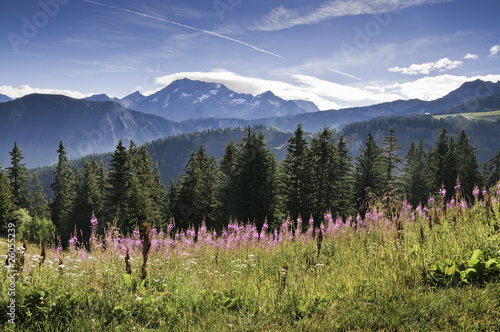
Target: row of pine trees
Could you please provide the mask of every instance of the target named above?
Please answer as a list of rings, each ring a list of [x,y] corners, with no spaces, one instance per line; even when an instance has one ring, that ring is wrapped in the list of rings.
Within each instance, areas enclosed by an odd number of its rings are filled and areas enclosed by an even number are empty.
[[[266,221],[271,228],[277,227],[286,216],[293,220],[301,217],[321,222],[326,211],[343,218],[359,213],[363,216],[374,199],[391,209],[404,195],[412,206],[423,204],[439,189],[445,189],[449,199],[458,181],[464,197],[471,197],[472,189],[487,183],[479,172],[475,148],[471,146],[464,130],[456,138],[447,136],[446,128],[442,130],[434,148],[426,150],[423,141],[412,142],[403,159],[394,129],[379,146],[371,134],[367,136],[364,147],[355,159],[351,158],[344,137],[334,140],[334,133],[326,126],[308,140],[300,123],[288,142],[286,156],[280,164],[266,145],[263,133],[247,128],[243,139],[236,144],[231,140],[225,148],[224,156],[218,161],[212,156],[208,156],[203,145],[196,151],[191,152],[189,160],[177,181],[171,180],[167,189],[162,182],[158,165],[153,163],[145,146],[138,147],[132,141],[127,149],[120,140],[108,165],[94,160],[86,160],[82,169],[72,169],[62,141],[57,151],[59,158],[51,187],[55,197],[47,202],[41,183],[36,173],[28,174],[20,148],[15,143],[11,153],[11,166],[3,170],[0,164],[0,231],[5,232],[8,222],[16,221],[16,214],[23,208],[32,218],[49,219],[63,246],[71,236],[77,236],[82,244],[90,237],[90,219],[93,214],[99,218],[100,226],[115,222],[125,234],[131,232],[139,223],[146,221],[161,227],[172,221],[176,228],[198,227],[203,221],[209,229],[221,230],[230,220],[254,222],[260,230]],[[500,150],[486,168],[490,184],[500,180]]]

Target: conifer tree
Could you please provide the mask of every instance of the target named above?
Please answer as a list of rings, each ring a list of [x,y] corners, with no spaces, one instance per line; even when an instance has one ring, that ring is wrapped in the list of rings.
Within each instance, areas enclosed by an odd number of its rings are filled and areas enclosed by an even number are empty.
[[[130,199],[132,196],[131,185],[132,187],[132,161],[131,154],[129,153],[121,140],[120,139],[114,152],[112,153],[109,168],[106,191],[105,202],[106,215],[108,220],[118,219],[118,222],[121,226],[124,232],[130,231],[134,226],[130,220]],[[132,152],[134,150],[133,143],[131,143]]]
[[[260,230],[266,218],[272,226],[274,222],[278,222],[276,195],[276,174],[277,168],[275,164],[275,159],[266,146],[264,137],[261,131],[257,134],[248,128],[244,138],[238,143],[239,151],[236,169],[236,176],[235,187],[237,200],[235,210],[235,215],[239,221],[248,222],[246,221],[255,222],[257,226]]]
[[[446,183],[447,176],[448,170],[447,159],[449,155],[449,145],[446,128],[443,128],[436,142],[436,146],[429,151],[429,163],[431,178],[430,185],[432,192],[437,192],[441,185]]]
[[[477,149],[470,145],[468,136],[464,130],[461,130],[458,137],[456,145],[456,165],[458,177],[461,184],[461,188],[467,197],[471,195],[472,191],[477,184],[478,187],[481,183],[476,154]]]
[[[383,150],[377,145],[371,133],[369,133],[365,141],[365,147],[357,158],[356,161],[356,176],[355,191],[356,205],[361,215],[365,214],[368,202],[369,194],[379,197],[382,193],[384,186],[384,181],[386,173],[382,159],[383,155],[382,154]]]
[[[16,208],[28,208],[29,206],[27,196],[27,186],[29,179],[29,175],[25,163],[21,163],[24,158],[20,149],[15,141],[13,148],[13,150],[9,153],[11,157],[11,166],[6,168],[8,176],[10,180],[10,186],[12,194]]]
[[[402,160],[397,153],[402,147],[397,143],[399,139],[395,134],[395,130],[391,127],[389,132],[389,136],[385,137],[383,142],[384,148],[384,153],[383,160],[385,171],[385,185],[384,192],[385,196],[395,198],[396,196],[397,182],[398,180],[395,171],[400,171],[399,165],[401,164]]]
[[[489,186],[496,185],[500,180],[500,147],[493,158],[489,160],[488,164],[485,170],[488,178],[488,184]]]
[[[222,223],[227,223],[233,216],[235,204],[236,204],[235,194],[236,166],[238,151],[232,139],[231,138],[225,149],[224,154],[220,161],[220,177],[219,190],[220,198],[219,217]]]
[[[290,216],[292,221],[296,220],[300,214],[308,217],[312,212],[311,179],[311,166],[309,150],[304,135],[302,124],[299,123],[292,137],[288,139],[287,153],[282,163],[281,179],[284,202],[284,207],[286,211]],[[326,157],[330,159],[331,155]],[[319,159],[324,156],[318,156]],[[322,160],[319,162],[325,162]]]
[[[333,214],[337,213],[340,216],[345,219],[354,213],[354,206],[352,196],[355,181],[353,173],[352,159],[349,155],[349,151],[347,145],[343,136],[342,135],[337,143],[338,163],[336,167],[336,178],[335,185],[334,200],[338,205],[331,210]]]
[[[70,227],[73,227],[72,231],[76,228],[80,243],[84,243],[89,240],[91,229],[90,220],[93,215],[102,216],[103,212],[103,201],[102,192],[99,187],[99,166],[95,160],[91,162],[87,160],[84,163],[83,170],[75,175],[75,189],[76,197],[72,206],[71,222]]]
[[[66,245],[72,231],[69,226],[68,223],[74,196],[73,189],[73,173],[70,166],[69,161],[66,155],[65,146],[61,140],[57,151],[58,153],[58,163],[56,167],[54,182],[50,185],[54,193],[54,198],[50,204],[51,218],[55,226],[57,233],[60,237],[63,245]]]
[[[14,204],[12,194],[10,188],[10,183],[9,179],[2,168],[0,163],[0,233],[6,233],[8,228],[8,223],[13,220]]]
[[[428,167],[424,144],[422,138],[419,142],[418,147],[413,140],[404,159],[404,166],[402,172],[402,188],[403,192],[406,196],[408,202],[414,207],[419,206],[417,205],[425,203],[430,194],[428,184]]]
[[[44,218],[48,217],[47,212],[48,214],[48,203],[45,195],[43,191],[43,186],[37,173],[33,172],[31,176],[31,184],[30,182],[31,189],[28,193],[29,209],[30,215],[33,217]]]
[[[310,173],[306,179],[308,188],[313,194],[310,199],[314,205],[313,210],[314,221],[321,222],[325,213],[329,211],[338,211],[339,205],[336,186],[339,184],[337,177],[338,168],[340,160],[335,146],[333,140],[333,132],[325,125],[321,131],[319,131],[317,137],[312,138],[310,153],[310,165],[308,165]],[[304,213],[303,217],[308,219],[309,215]]]

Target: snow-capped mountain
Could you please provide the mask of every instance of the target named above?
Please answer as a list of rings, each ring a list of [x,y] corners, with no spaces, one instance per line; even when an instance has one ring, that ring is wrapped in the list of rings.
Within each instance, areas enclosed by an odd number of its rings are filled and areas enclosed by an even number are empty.
[[[182,79],[173,82],[163,89],[149,96],[144,96],[137,92],[123,98],[120,102],[126,107],[143,112],[158,115],[176,121],[213,117],[218,118],[225,118],[254,119],[319,111],[314,103],[305,101],[286,101],[269,91],[263,93],[256,96],[249,94],[238,93],[229,89],[222,84]]]

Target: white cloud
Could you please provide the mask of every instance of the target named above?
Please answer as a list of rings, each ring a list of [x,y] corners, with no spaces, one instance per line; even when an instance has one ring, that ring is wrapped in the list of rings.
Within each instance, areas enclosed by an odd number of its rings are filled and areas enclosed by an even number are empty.
[[[9,85],[2,85],[0,88],[0,93],[8,96],[13,99],[23,97],[23,96],[35,93],[44,94],[55,94],[64,95],[69,97],[81,99],[93,95],[91,94],[84,94],[80,92],[64,89],[66,90],[52,89],[43,89],[30,87],[29,85],[24,85],[17,87],[13,87]]]
[[[435,3],[452,1],[454,0],[405,0],[401,1],[387,0],[353,0],[349,1],[337,0],[323,2],[319,7],[313,9],[291,10],[281,6],[273,9],[258,22],[249,28],[253,30],[274,31],[290,28],[295,26],[315,24],[324,20],[332,18],[365,14],[374,14],[390,12],[396,13],[405,8],[422,5],[430,3]]]
[[[475,54],[473,54],[469,53],[465,55],[463,59],[472,59],[474,60],[478,59],[478,56]]]
[[[494,45],[492,48],[491,46],[490,53],[489,57],[497,57],[498,52],[499,54],[500,49],[500,45]]]
[[[492,75],[468,77],[464,76],[457,76],[446,74],[433,77],[425,77],[414,81],[403,83],[397,83],[380,87],[375,87],[387,93],[391,93],[399,95],[401,99],[411,99],[415,98],[423,100],[433,100],[441,97],[460,87],[463,83],[479,79],[486,81],[496,82],[500,80],[500,75]]]
[[[400,72],[404,74],[411,75],[425,74],[427,75],[431,73],[429,72],[438,70],[441,72],[456,68],[462,65],[463,61],[453,61],[447,58],[443,58],[435,62],[431,62],[420,64],[413,64],[408,67],[401,68],[396,66],[396,67],[389,68],[389,71],[394,72]]]
[[[355,106],[364,106],[401,99],[405,100],[410,99],[433,100],[441,97],[456,89],[466,82],[478,79],[495,82],[500,80],[500,75],[474,76],[475,77],[457,76],[446,74],[433,77],[425,77],[404,83],[360,85],[354,86],[345,85],[323,80],[307,75],[294,74],[289,76],[290,82],[270,80],[242,76],[232,72],[219,70],[210,72],[184,72],[157,78],[155,83],[167,85],[175,80],[185,78],[220,83],[237,92],[248,93],[255,95],[270,90],[278,96],[287,100],[302,99],[312,101],[322,110],[333,109]]]

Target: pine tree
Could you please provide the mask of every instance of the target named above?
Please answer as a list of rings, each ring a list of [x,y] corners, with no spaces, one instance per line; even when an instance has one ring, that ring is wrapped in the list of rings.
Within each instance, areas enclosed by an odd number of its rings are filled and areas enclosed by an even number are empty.
[[[61,140],[57,151],[58,153],[58,163],[56,167],[54,182],[50,185],[54,193],[54,199],[50,204],[51,218],[64,246],[66,245],[72,231],[68,225],[71,207],[73,202],[74,195],[73,188],[73,174],[68,160],[63,142]]]
[[[107,181],[105,200],[105,205],[107,220],[114,220],[116,217],[124,232],[130,231],[134,225],[130,219],[130,203],[132,195],[131,187],[132,185],[132,161],[131,154],[129,153],[121,140],[120,139],[114,152],[112,152]],[[133,143],[131,143],[132,152],[134,150]]]
[[[220,175],[219,190],[220,198],[219,217],[221,222],[224,223],[228,222],[233,216],[234,209],[236,202],[235,195],[236,167],[238,152],[232,138],[225,148],[224,154],[220,161]]]
[[[385,137],[383,142],[384,148],[384,153],[383,160],[385,171],[385,179],[386,185],[384,191],[385,196],[391,198],[395,198],[396,196],[397,181],[398,181],[395,171],[402,171],[399,167],[403,159],[397,155],[397,151],[401,150],[402,146],[397,143],[399,139],[395,135],[395,130],[391,127],[389,132],[389,136]]]
[[[302,127],[302,124],[299,123],[292,137],[288,140],[287,153],[282,164],[281,179],[285,210],[290,216],[292,221],[296,220],[300,214],[308,216],[312,213],[311,181],[311,167],[309,151]]]
[[[340,203],[337,194],[337,186],[339,183],[337,176],[338,168],[340,162],[337,150],[332,139],[333,132],[329,128],[325,126],[311,142],[310,157],[310,165],[307,167],[312,171],[307,180],[308,189],[314,193],[310,199],[314,203],[313,214],[314,220],[321,222],[325,213],[331,211],[334,213],[339,211]],[[304,217],[309,217],[306,213]]]
[[[238,143],[239,151],[236,169],[236,179],[235,183],[236,197],[235,216],[240,221],[255,221],[257,228],[261,229],[265,219],[267,219],[271,225],[278,222],[279,215],[277,209],[276,174],[277,168],[274,157],[269,151],[265,144],[265,140],[261,131],[257,134],[253,132],[248,127],[245,137]]]
[[[10,188],[10,183],[9,179],[2,168],[0,163],[0,233],[6,234],[8,227],[8,223],[13,220],[14,204],[12,194]]]
[[[338,162],[335,172],[336,176],[335,184],[334,201],[337,202],[338,206],[332,210],[332,213],[336,213],[345,219],[354,213],[354,205],[352,199],[355,180],[354,178],[353,171],[352,159],[349,155],[347,145],[343,136],[341,136],[337,144]]]
[[[191,153],[189,161],[184,169],[184,173],[179,178],[178,185],[177,206],[173,208],[177,213],[176,226],[186,229],[192,224],[197,227],[205,220],[207,228],[212,228],[220,226],[216,222],[216,215],[218,207],[218,198],[217,188],[218,170],[216,161],[214,157],[209,158],[206,154],[205,148],[201,145],[198,151]]]
[[[448,172],[447,166],[447,159],[449,155],[449,145],[446,128],[443,128],[436,142],[436,146],[429,151],[429,164],[431,177],[430,186],[433,192],[437,192],[439,188],[441,188],[442,184],[445,184]]]
[[[480,175],[478,170],[478,166],[476,152],[477,149],[470,145],[468,137],[464,129],[459,134],[455,149],[456,151],[456,168],[461,187],[466,196],[471,197],[474,187],[480,185],[481,181]]]
[[[379,147],[377,145],[371,133],[369,133],[367,138],[365,141],[365,147],[357,158],[356,161],[356,173],[355,194],[357,208],[361,215],[364,215],[371,195],[380,196],[385,186],[384,181],[386,173],[382,160],[383,155],[382,154],[383,150]]]
[[[16,142],[15,141],[13,149],[9,154],[11,155],[11,167],[6,168],[8,176],[10,180],[10,186],[13,198],[14,198],[14,203],[17,208],[28,208],[29,206],[27,196],[27,187],[29,176],[25,163],[22,163],[23,156],[21,151]]]
[[[31,189],[28,193],[29,208],[30,214],[33,217],[44,218],[48,217],[48,203],[45,195],[43,191],[43,186],[36,172],[33,172],[31,178]]]
[[[489,160],[488,164],[485,171],[488,178],[488,184],[489,186],[496,185],[500,180],[500,147],[493,158]]]
[[[423,139],[420,139],[418,147],[413,140],[404,159],[404,167],[402,171],[402,186],[403,192],[406,196],[408,202],[414,207],[418,206],[420,204],[424,204],[429,196],[428,175],[428,170],[427,161]]]
[[[76,228],[80,243],[84,243],[89,240],[91,231],[90,219],[93,215],[98,216],[102,216],[103,212],[103,201],[102,192],[99,187],[99,174],[100,168],[95,159],[91,162],[87,160],[84,162],[83,171],[76,173],[75,186],[76,197],[72,206],[71,221],[70,227]]]

